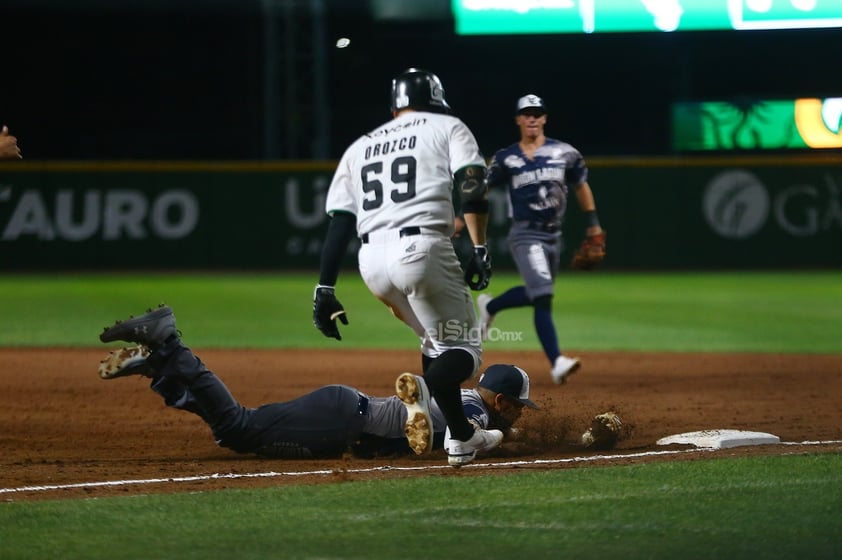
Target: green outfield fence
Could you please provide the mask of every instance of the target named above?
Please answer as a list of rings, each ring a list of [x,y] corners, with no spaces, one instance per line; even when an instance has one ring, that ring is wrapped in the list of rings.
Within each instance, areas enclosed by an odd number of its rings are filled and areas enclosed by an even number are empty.
[[[241,268],[299,269],[317,267],[327,220],[322,207],[336,162],[23,162],[0,163],[0,270],[63,269],[210,269]],[[609,235],[606,269],[651,268],[667,269],[736,268],[835,267],[842,264],[842,153],[791,155],[682,158],[594,158],[587,162],[602,222]],[[512,268],[505,239],[508,216],[504,191],[491,193],[490,244],[496,267]],[[581,216],[573,202],[565,228],[568,247],[579,242],[582,234]],[[353,264],[356,245],[349,249],[348,264]]]

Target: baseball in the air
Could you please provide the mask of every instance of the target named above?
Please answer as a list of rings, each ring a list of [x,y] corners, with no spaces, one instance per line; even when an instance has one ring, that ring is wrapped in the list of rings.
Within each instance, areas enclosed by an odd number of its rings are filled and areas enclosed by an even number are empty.
[[[342,49],[348,47],[350,44],[350,39],[346,37],[340,37],[336,42],[336,47]]]

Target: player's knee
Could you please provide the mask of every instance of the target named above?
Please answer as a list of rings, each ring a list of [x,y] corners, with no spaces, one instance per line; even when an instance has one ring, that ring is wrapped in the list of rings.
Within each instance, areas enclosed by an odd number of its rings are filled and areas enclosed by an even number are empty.
[[[468,351],[460,349],[452,349],[446,351],[432,361],[429,366],[423,377],[427,385],[433,393],[442,388],[456,384],[460,384],[470,378],[474,370],[474,358]]]
[[[543,295],[535,298],[532,302],[534,308],[537,309],[551,310],[553,295]]]

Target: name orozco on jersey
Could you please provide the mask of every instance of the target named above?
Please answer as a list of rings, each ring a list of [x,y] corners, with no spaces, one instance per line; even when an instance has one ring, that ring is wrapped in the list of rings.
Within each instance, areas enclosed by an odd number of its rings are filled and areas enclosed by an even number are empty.
[[[372,145],[366,146],[364,153],[364,159],[367,160],[371,158],[396,152],[406,150],[410,150],[414,149],[417,143],[417,139],[415,135],[410,136],[406,136],[396,139],[383,141]]]
[[[400,138],[377,143],[366,147],[364,154],[364,159],[368,159],[402,150],[411,149],[415,147],[417,140],[415,135]],[[417,117],[405,123],[397,123],[390,127],[384,127],[366,134],[367,137],[374,139],[384,136],[403,131],[409,128],[426,125],[428,120],[424,117]]]
[[[511,184],[513,189],[517,189],[527,185],[544,181],[557,181],[563,183],[565,176],[565,168],[553,167],[549,168],[541,168],[534,170],[524,171],[511,177]]]

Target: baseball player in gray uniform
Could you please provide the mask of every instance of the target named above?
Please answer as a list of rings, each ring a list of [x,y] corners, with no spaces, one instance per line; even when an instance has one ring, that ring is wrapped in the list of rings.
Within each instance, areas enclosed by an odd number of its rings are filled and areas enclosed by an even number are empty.
[[[405,435],[405,426],[409,413],[406,405],[397,396],[373,397],[344,384],[325,386],[290,401],[268,404],[255,408],[244,407],[235,399],[224,384],[182,341],[175,327],[175,317],[170,307],[163,306],[105,329],[100,338],[104,341],[123,340],[138,345],[114,350],[99,365],[99,376],[105,380],[135,375],[151,378],[151,389],[162,397],[167,406],[191,412],[199,416],[207,423],[219,445],[241,453],[252,453],[269,458],[313,458],[336,457],[349,450],[358,456],[409,453],[411,448]],[[460,394],[463,413],[472,424],[482,429],[492,427],[508,431],[525,407],[538,408],[529,398],[529,376],[514,365],[498,364],[487,368],[475,389],[463,389]],[[434,398],[429,402],[435,449],[445,445],[446,422]]]
[[[604,234],[598,219],[593,195],[588,182],[588,170],[580,152],[570,144],[544,136],[547,113],[543,100],[535,95],[525,95],[517,101],[515,121],[520,130],[520,141],[497,151],[491,160],[487,179],[489,188],[506,187],[509,195],[509,209],[512,220],[508,238],[511,253],[524,284],[510,289],[496,298],[484,293],[477,298],[482,333],[485,337],[496,314],[506,309],[527,306],[534,308],[534,324],[543,349],[549,361],[554,383],[561,384],[580,367],[580,359],[563,355],[559,346],[552,314],[554,283],[564,248],[561,229],[571,187],[585,216],[587,239],[598,241],[604,250]]]
[[[362,241],[358,257],[360,274],[371,292],[419,336],[423,376],[403,374],[396,381],[397,394],[412,409],[405,428],[413,450],[421,455],[433,447],[429,400],[434,396],[448,424],[448,462],[456,467],[470,462],[478,451],[498,446],[504,435],[499,431],[474,428],[465,418],[459,397],[461,384],[475,375],[481,363],[482,343],[469,289],[485,289],[492,273],[486,242],[488,203],[485,181],[486,165],[475,138],[464,122],[452,115],[438,76],[412,67],[393,79],[391,99],[393,119],[360,137],[347,148],[340,161],[327,194],[326,211],[331,217],[321,259],[320,277],[314,293],[313,323],[326,336],[341,339],[336,319],[347,325],[349,319],[334,292],[341,261],[351,239],[356,236]],[[450,238],[454,227],[453,186],[458,190],[466,226],[475,249],[463,272]]]

